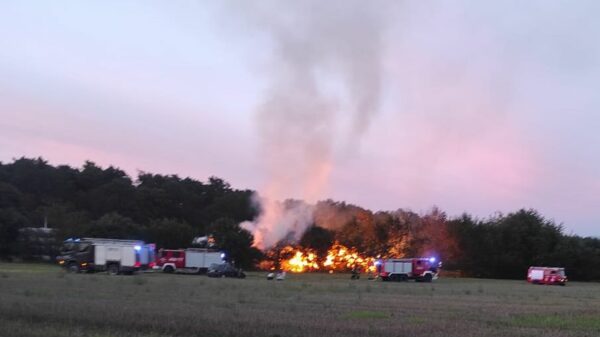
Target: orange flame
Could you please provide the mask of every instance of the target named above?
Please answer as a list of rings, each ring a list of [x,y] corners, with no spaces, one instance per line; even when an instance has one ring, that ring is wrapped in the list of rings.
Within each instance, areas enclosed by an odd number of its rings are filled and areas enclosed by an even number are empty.
[[[263,261],[259,264],[259,268],[263,269],[272,270],[276,269],[277,264],[281,270],[296,273],[315,271],[327,271],[331,272],[346,271],[357,269],[363,271],[373,272],[375,258],[362,256],[355,248],[349,248],[336,242],[328,250],[326,256],[320,256],[314,249],[299,247],[294,247],[289,245],[279,249],[273,249],[267,253],[267,260]]]

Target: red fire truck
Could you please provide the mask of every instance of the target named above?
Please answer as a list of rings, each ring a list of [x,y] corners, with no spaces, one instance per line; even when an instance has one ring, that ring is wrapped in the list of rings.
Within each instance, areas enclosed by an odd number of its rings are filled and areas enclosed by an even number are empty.
[[[533,266],[528,269],[527,280],[529,283],[538,284],[555,285],[559,285],[563,286],[567,284],[567,279],[564,268],[554,267],[535,267]]]
[[[167,273],[179,272],[186,273],[205,273],[212,264],[222,264],[226,254],[215,250],[196,248],[189,248],[187,249],[179,249],[175,250],[165,249],[160,249],[154,268]]]
[[[413,258],[391,259],[382,259],[375,261],[375,265],[378,277],[379,277],[384,281],[406,281],[412,279],[419,282],[430,282],[438,278],[438,273],[441,266],[441,262],[437,262],[435,257],[429,258]]]

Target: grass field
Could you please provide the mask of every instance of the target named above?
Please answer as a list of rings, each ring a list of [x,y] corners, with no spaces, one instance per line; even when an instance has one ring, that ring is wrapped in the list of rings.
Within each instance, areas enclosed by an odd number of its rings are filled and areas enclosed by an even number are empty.
[[[440,279],[433,283],[385,283],[362,279],[352,282],[347,275],[312,274],[291,275],[283,282],[267,281],[263,273],[252,273],[245,279],[212,279],[204,276],[151,274],[128,276],[108,276],[104,274],[66,274],[56,266],[29,264],[0,264],[0,337],[37,336],[263,336],[267,337],[306,336],[541,336],[600,336],[600,283],[571,283],[565,287],[529,285],[522,281],[466,279]]]

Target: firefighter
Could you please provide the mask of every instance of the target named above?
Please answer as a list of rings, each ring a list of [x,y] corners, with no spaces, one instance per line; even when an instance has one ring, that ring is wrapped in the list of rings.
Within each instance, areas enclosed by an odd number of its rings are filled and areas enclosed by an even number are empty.
[[[360,267],[354,265],[351,271],[351,279],[356,280],[360,278]]]

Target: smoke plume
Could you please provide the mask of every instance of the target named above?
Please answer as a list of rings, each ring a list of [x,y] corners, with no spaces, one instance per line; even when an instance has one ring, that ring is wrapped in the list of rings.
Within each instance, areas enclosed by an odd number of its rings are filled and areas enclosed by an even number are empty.
[[[355,149],[368,128],[371,119],[378,109],[380,97],[382,38],[386,5],[356,1],[304,1],[294,2],[263,1],[249,4],[239,10],[270,39],[273,53],[268,72],[268,87],[264,100],[256,112],[258,130],[261,136],[261,148],[268,179],[267,185],[260,191],[261,214],[256,222],[242,224],[254,233],[256,246],[267,249],[292,230],[299,236],[312,221],[312,207],[284,207],[277,201],[293,196],[312,203],[324,196],[334,162],[333,156],[337,146],[344,151]]]

